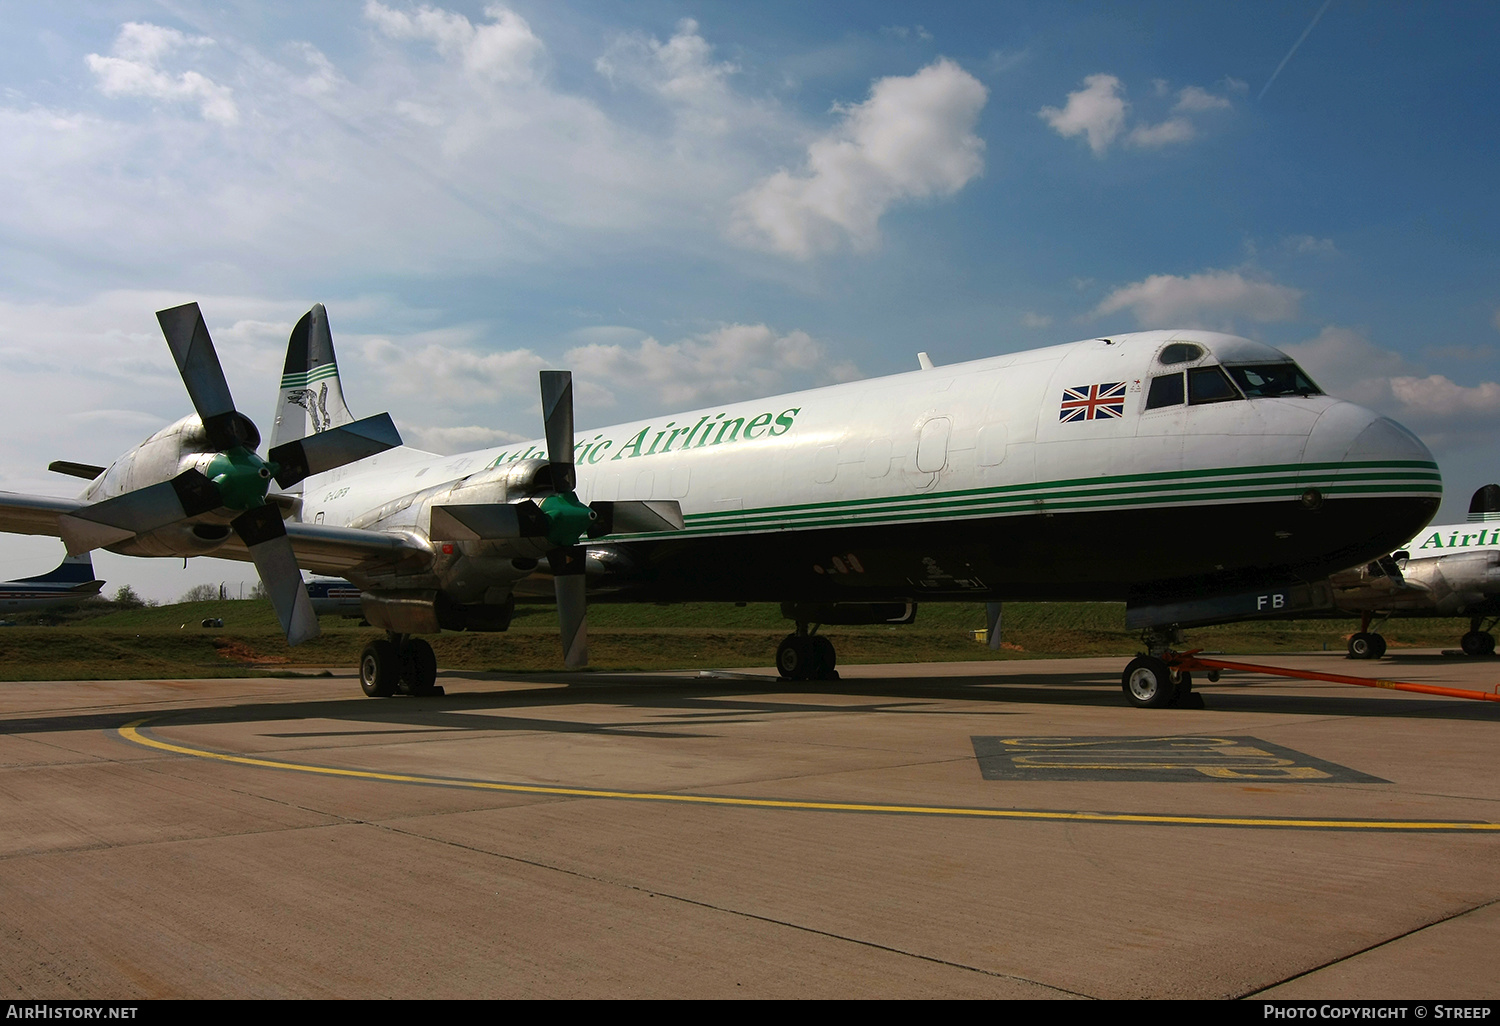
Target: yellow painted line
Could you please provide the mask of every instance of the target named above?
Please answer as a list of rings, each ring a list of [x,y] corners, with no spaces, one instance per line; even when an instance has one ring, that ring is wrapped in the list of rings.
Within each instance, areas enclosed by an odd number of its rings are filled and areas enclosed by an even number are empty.
[[[988,819],[1158,825],[1422,832],[1448,831],[1500,833],[1500,824],[1468,821],[1417,821],[1200,816],[1047,810],[1029,810],[828,802],[631,791],[509,783],[338,768],[209,751],[161,741],[139,732],[148,719],[139,719],[117,729],[122,739],[150,748],[181,755],[249,766],[346,778],[550,796],[777,809],[915,815]]]

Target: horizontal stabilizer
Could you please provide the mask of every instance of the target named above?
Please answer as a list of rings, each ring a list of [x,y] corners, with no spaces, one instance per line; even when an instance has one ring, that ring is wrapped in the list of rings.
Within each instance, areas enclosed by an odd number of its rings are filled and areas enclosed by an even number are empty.
[[[399,446],[403,443],[390,414],[383,413],[276,446],[269,451],[267,460],[280,466],[274,478],[284,489],[310,476],[323,473]]]
[[[602,500],[589,504],[599,517],[588,533],[595,538],[608,534],[628,534],[683,530],[684,521],[679,502],[672,500],[628,500],[612,501]]]
[[[103,467],[67,461],[54,461],[47,466],[49,471],[92,481],[104,473],[107,468]]]

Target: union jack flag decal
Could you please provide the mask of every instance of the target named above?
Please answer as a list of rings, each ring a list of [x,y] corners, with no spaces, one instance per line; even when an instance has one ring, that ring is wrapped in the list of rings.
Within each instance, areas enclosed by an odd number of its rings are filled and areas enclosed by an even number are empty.
[[[1126,398],[1126,382],[1116,382],[1066,388],[1061,399],[1060,422],[1064,423],[1089,420],[1123,418]]]

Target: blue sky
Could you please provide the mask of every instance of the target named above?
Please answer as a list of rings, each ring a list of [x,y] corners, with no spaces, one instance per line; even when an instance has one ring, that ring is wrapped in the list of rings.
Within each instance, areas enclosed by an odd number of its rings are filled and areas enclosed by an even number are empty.
[[[1136,328],[1198,326],[1235,331],[1293,351],[1327,389],[1393,414],[1429,442],[1445,470],[1445,518],[1461,518],[1472,490],[1500,476],[1484,440],[1500,420],[1500,286],[1495,186],[1499,8],[1489,4],[1067,4],[541,3],[417,5],[390,3],[0,5],[0,339],[9,377],[0,443],[0,489],[72,494],[72,482],[44,471],[50,459],[103,463],[189,408],[154,322],[154,310],[194,298],[202,304],[241,407],[261,421],[269,411],[288,329],[313,301],[327,303],[351,406],[362,415],[389,409],[411,443],[448,452],[537,434],[536,369],[569,365],[577,375],[581,425],[910,368],[919,349],[943,363]],[[237,563],[152,564],[101,555],[102,574],[167,600],[200,580],[250,578]],[[56,542],[2,540],[0,577],[44,569]]]

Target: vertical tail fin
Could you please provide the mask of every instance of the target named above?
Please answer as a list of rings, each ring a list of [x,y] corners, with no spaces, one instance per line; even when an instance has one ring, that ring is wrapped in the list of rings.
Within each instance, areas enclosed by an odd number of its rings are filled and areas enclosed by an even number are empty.
[[[325,307],[318,303],[299,320],[291,333],[268,448],[295,441],[355,421],[344,400]]]
[[[18,583],[87,584],[96,581],[90,554],[86,552],[75,556],[65,556],[61,564],[45,574],[21,579]]]

